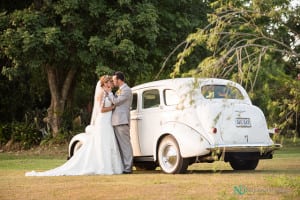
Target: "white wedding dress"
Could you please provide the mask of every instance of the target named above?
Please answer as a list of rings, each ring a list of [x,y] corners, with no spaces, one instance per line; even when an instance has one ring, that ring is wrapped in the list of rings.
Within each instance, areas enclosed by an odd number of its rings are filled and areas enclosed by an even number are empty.
[[[111,123],[111,119],[112,111],[103,113],[100,112],[100,106],[97,106],[96,96],[100,86],[98,82],[96,89],[95,96],[95,100],[92,117],[91,124],[86,129],[86,134],[90,134],[89,135],[87,142],[83,144],[81,148],[65,163],[57,168],[42,172],[38,172],[34,171],[25,173],[25,176],[60,176],[83,175],[102,175],[121,174],[123,170],[123,165],[121,159],[119,150]],[[111,103],[106,96],[104,99],[104,106],[107,107],[111,106]]]

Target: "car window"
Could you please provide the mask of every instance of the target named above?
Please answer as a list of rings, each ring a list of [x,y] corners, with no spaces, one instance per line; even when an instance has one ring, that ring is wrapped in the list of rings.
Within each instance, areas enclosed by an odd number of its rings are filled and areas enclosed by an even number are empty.
[[[137,100],[137,94],[135,93],[133,93],[133,97],[132,101],[131,110],[136,110],[137,108],[137,102],[138,98]]]
[[[170,89],[166,89],[165,91],[164,89],[164,99],[165,105],[171,106],[172,105],[177,105],[179,102],[179,98],[175,91]]]
[[[232,86],[226,85],[206,85],[201,88],[201,92],[204,97],[208,99],[244,99],[243,95],[242,94],[238,88]]]
[[[160,105],[159,90],[154,89],[150,90],[144,91],[142,96],[143,100],[143,107],[144,109],[149,108],[158,107]]]

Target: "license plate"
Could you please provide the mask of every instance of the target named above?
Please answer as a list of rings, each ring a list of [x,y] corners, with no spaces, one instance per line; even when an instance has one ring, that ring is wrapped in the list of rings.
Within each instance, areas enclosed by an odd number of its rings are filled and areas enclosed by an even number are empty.
[[[236,117],[235,122],[236,127],[251,127],[251,123],[250,118],[237,118]]]

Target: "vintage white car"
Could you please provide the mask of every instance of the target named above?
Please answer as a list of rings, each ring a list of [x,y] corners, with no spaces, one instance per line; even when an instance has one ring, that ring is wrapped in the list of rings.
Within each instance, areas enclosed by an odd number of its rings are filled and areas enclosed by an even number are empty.
[[[208,79],[185,78],[177,78],[146,83],[132,88],[133,96],[133,101],[131,109],[131,140],[134,153],[134,164],[137,169],[154,169],[158,166],[166,173],[184,173],[190,164],[201,162],[213,162],[219,160],[229,162],[232,168],[236,170],[254,170],[257,166],[260,159],[272,159],[274,150],[281,148],[281,144],[274,144],[270,136],[265,117],[262,111],[257,107],[252,104],[250,98],[240,84],[228,80],[208,78]],[[84,143],[86,135],[83,133],[73,137],[69,146],[69,156],[72,156],[75,151]]]

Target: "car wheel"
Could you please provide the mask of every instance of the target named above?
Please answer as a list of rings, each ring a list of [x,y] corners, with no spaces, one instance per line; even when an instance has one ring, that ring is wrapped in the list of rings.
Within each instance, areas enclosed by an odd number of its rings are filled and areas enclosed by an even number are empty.
[[[158,152],[158,159],[160,168],[166,173],[174,173],[172,174],[179,173],[185,173],[188,167],[189,163],[189,159],[187,157],[186,159],[181,156],[179,147],[177,141],[171,136],[166,136],[161,142],[159,145]]]
[[[257,167],[259,160],[257,159],[253,160],[233,160],[229,161],[231,166],[234,170],[253,170]]]
[[[157,164],[153,162],[144,162],[142,163],[135,163],[134,165],[137,171],[138,170],[155,170],[157,166]]]

